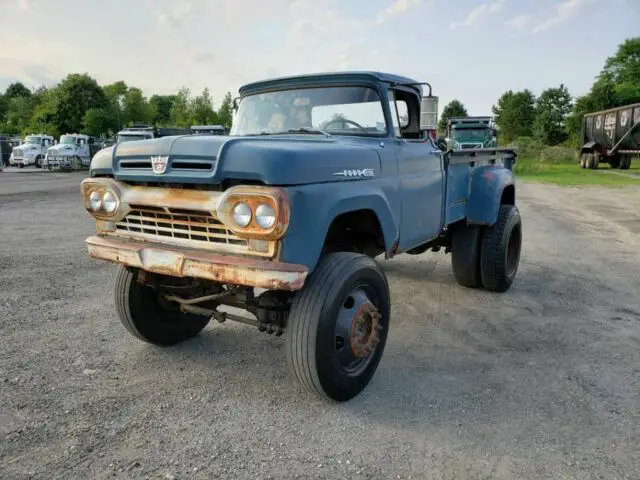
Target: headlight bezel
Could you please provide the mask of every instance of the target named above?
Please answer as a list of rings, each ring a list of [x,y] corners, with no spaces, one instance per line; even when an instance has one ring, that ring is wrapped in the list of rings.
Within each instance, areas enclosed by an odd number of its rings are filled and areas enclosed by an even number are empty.
[[[100,182],[84,182],[81,184],[83,201],[86,211],[96,219],[109,220],[117,216],[121,206],[121,195],[117,188],[113,185]],[[107,193],[114,195],[116,205],[113,211],[109,212],[104,207],[105,203],[104,198]],[[90,196],[95,193],[100,197],[100,207],[96,210],[93,209],[91,203]]]
[[[220,221],[226,225],[239,238],[253,239],[276,240],[284,236],[288,227],[290,214],[290,205],[287,191],[278,187],[248,186],[237,186],[227,189],[219,201],[216,210],[216,214]],[[245,228],[237,225],[233,218],[233,210],[240,202],[248,205],[251,211],[251,220]],[[257,222],[256,211],[262,205],[266,205],[273,211],[275,219],[271,227],[265,228]]]

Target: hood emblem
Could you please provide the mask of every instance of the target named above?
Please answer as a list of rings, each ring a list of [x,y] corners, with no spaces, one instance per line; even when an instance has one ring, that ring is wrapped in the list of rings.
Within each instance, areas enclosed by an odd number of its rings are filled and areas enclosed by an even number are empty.
[[[168,156],[152,156],[151,158],[152,170],[154,174],[163,174],[165,173],[168,161]]]

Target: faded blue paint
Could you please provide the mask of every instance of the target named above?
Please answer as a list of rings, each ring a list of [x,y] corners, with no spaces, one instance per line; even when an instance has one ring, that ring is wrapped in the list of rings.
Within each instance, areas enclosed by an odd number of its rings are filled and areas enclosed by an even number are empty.
[[[461,221],[485,225],[495,223],[503,188],[513,184],[512,162],[488,160],[487,152],[471,151],[442,153],[429,139],[415,140],[396,138],[393,128],[389,128],[385,137],[303,135],[235,136],[175,136],[122,143],[99,152],[92,161],[92,174],[111,172],[120,181],[217,184],[230,180],[281,186],[287,189],[291,203],[290,223],[280,250],[282,261],[306,265],[312,271],[319,259],[326,235],[334,219],[341,214],[361,210],[371,210],[378,218],[383,234],[386,254],[401,253],[432,240],[444,232],[442,228]],[[389,82],[412,83],[413,79],[374,72],[350,72],[288,77],[249,84],[239,89],[242,95],[264,91],[319,85],[368,85],[379,92],[387,125],[392,125],[388,91]],[[150,166],[150,156],[169,156],[166,173],[154,176]],[[211,166],[209,170],[173,168],[173,162],[178,160],[205,163]],[[344,170],[373,169],[373,177],[338,175]],[[137,168],[122,168],[126,163],[144,161],[147,165]],[[404,88],[420,99],[422,87]],[[512,150],[493,151],[501,156],[512,155]]]
[[[470,173],[470,180],[469,193],[467,205],[467,221],[469,224],[484,225],[491,225],[496,222],[502,194],[505,188],[511,185],[515,185],[514,175],[509,169],[503,168],[499,168],[489,165],[483,165],[475,168]]]
[[[397,218],[393,211],[393,204],[399,206],[396,181],[391,177],[359,182],[348,189],[339,183],[313,184],[288,188],[291,204],[291,214],[289,227],[283,241],[282,260],[288,262],[302,264],[313,270],[319,258],[328,229],[335,218],[341,214],[361,210],[370,210],[375,213],[380,223],[384,238],[386,251],[390,252],[399,234]]]

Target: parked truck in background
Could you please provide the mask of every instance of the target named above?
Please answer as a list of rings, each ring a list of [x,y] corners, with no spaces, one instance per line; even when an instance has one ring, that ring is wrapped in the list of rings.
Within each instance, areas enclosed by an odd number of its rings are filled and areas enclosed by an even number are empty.
[[[61,136],[58,144],[48,149],[44,162],[44,166],[50,170],[57,169],[77,169],[90,166],[91,158],[102,148],[102,144],[98,142],[95,138],[82,134],[73,133]]]
[[[626,170],[630,168],[632,156],[640,156],[640,103],[614,108],[584,115],[582,130],[582,145],[580,149],[580,168],[597,169],[600,163],[608,163],[611,167]]]
[[[12,156],[13,158],[13,164],[17,165],[20,168],[30,165],[34,165],[39,168],[41,168],[48,149],[55,144],[54,137],[43,134],[33,134],[27,136],[22,144],[13,148]]]
[[[195,125],[190,127],[192,134],[201,135],[225,135],[229,133],[228,129],[222,125]]]
[[[80,184],[84,209],[95,219],[96,234],[85,240],[90,257],[120,264],[115,283],[115,305],[120,322],[136,338],[157,345],[173,345],[197,335],[210,321],[236,320],[274,335],[286,334],[285,351],[292,373],[303,386],[330,401],[347,401],[363,390],[374,374],[382,356],[391,323],[391,299],[387,277],[376,257],[392,258],[401,253],[416,255],[441,249],[451,253],[454,278],[465,287],[505,293],[513,283],[519,265],[522,235],[512,168],[517,155],[510,149],[441,151],[432,138],[438,116],[420,114],[437,111],[437,97],[423,94],[422,84],[403,76],[374,72],[337,72],[272,79],[243,86],[230,136],[194,135],[118,143],[113,150],[101,150],[92,161],[89,177]],[[227,306],[245,309],[248,315],[239,315],[222,309]]]
[[[133,126],[125,128],[116,134],[116,143],[156,138],[177,135],[189,135],[192,133],[190,128],[168,127],[156,127],[149,125],[133,125]]]
[[[462,149],[493,148],[497,147],[497,132],[492,117],[485,117],[477,116],[475,117],[456,117],[448,119],[446,136],[449,140],[452,149],[457,150]]]

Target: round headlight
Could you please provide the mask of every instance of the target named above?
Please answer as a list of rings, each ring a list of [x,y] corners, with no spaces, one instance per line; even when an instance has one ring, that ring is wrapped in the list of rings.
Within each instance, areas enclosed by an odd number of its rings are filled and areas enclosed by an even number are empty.
[[[94,191],[89,195],[89,200],[90,208],[94,211],[98,211],[100,208],[102,204],[102,200],[99,193],[100,192]]]
[[[243,202],[239,202],[241,203],[236,204],[232,211],[233,221],[239,226],[243,228],[248,226],[251,221],[252,213],[250,208],[248,204]]]
[[[256,223],[262,228],[266,230],[270,228],[275,224],[276,218],[274,210],[269,206],[265,204],[260,204],[257,208],[255,214]]]
[[[117,200],[115,196],[112,192],[108,191],[103,194],[102,200],[104,211],[108,213],[112,213],[116,211],[117,205]]]

